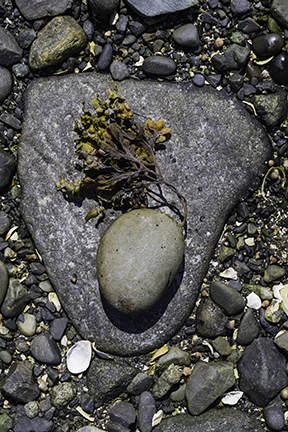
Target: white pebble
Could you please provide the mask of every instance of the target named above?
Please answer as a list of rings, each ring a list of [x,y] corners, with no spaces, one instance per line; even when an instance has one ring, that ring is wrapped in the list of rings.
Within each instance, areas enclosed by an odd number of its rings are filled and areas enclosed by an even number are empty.
[[[69,371],[73,374],[79,374],[83,372],[88,369],[91,360],[92,354],[92,350],[90,342],[82,340],[78,342],[70,348],[67,354],[67,367]]]
[[[256,310],[260,309],[262,304],[262,300],[260,298],[256,293],[253,292],[248,295],[246,301],[247,299],[247,306],[250,308],[256,309]]]

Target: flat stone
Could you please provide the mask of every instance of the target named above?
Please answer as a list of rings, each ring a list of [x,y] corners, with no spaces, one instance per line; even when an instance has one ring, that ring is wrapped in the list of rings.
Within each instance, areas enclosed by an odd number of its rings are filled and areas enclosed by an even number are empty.
[[[197,0],[148,0],[144,1],[140,0],[127,0],[127,4],[133,9],[141,16],[150,17],[156,16],[169,13],[172,13],[187,9],[198,4]]]
[[[285,421],[284,412],[283,410],[281,398],[278,396],[267,405],[263,410],[263,412],[265,420],[267,426],[274,431],[283,431],[283,429],[285,425]]]
[[[20,403],[26,403],[30,401],[34,400],[40,395],[40,391],[35,381],[33,370],[33,365],[27,361],[13,363],[13,364],[10,368],[7,376],[0,381],[0,389],[5,393],[6,397],[10,397]]]
[[[234,288],[229,285],[224,283],[220,281],[213,281],[210,287],[210,293],[212,300],[220,306],[228,316],[235,315],[243,311],[246,303],[245,298]]]
[[[75,121],[82,111],[82,101],[86,101],[87,107],[91,107],[91,101],[98,92],[103,101],[107,96],[107,91],[114,86],[112,79],[107,75],[93,73],[80,75],[34,80],[26,94],[25,109],[25,119],[19,153],[19,172],[22,189],[22,213],[44,262],[48,275],[67,313],[84,339],[94,341],[99,350],[124,355],[151,351],[171,338],[186,320],[194,306],[203,279],[225,220],[240,198],[244,198],[260,184],[260,175],[266,171],[265,160],[272,156],[268,139],[260,123],[249,115],[242,103],[224,93],[207,87],[198,88],[191,84],[186,85],[145,81],[137,82],[128,80],[117,83],[119,95],[127,98],[132,110],[140,114],[138,121],[151,117],[154,121],[163,118],[166,126],[171,127],[171,140],[165,143],[165,149],[157,152],[156,157],[166,181],[173,184],[187,197],[188,207],[185,260],[176,277],[161,300],[146,313],[128,316],[116,311],[101,297],[97,281],[96,266],[96,254],[100,239],[107,228],[122,212],[107,208],[104,222],[96,228],[92,220],[85,224],[85,214],[97,205],[91,197],[85,197],[81,206],[66,200],[55,186],[62,174],[67,178],[73,178],[74,166],[77,162],[72,129]],[[155,206],[177,220],[177,214],[164,203],[154,202],[151,198],[149,207]],[[172,193],[165,191],[165,199],[180,207]],[[76,283],[70,280],[75,273],[77,277]],[[169,101],[169,111],[164,101]]]
[[[279,280],[284,276],[286,272],[284,268],[280,266],[272,264],[268,266],[264,273],[264,278],[263,278],[265,283],[271,283],[272,281]]]
[[[131,430],[135,426],[137,415],[137,413],[132,404],[131,404],[127,402],[118,402],[110,409],[109,414],[110,420],[114,422],[119,423],[125,427]]]
[[[37,323],[35,315],[27,313],[26,313],[19,315],[17,322],[19,332],[25,336],[29,337],[34,335],[36,329]]]
[[[279,24],[285,28],[288,29],[288,15],[287,0],[273,0],[272,6],[271,9],[271,15],[277,22]]]
[[[187,382],[186,393],[186,397],[190,414],[195,415],[199,415],[215,401],[221,395],[234,385],[235,381],[233,363],[221,361],[207,363],[199,360],[195,365]]]
[[[61,354],[59,349],[56,343],[52,337],[49,333],[43,333],[34,337],[31,343],[30,349],[32,354],[35,358],[37,360],[42,363],[46,364],[57,365],[61,362]]]
[[[110,72],[112,76],[113,79],[117,81],[121,81],[130,77],[129,69],[127,65],[122,62],[118,61],[114,61],[110,66]]]
[[[256,432],[263,432],[262,424],[251,415],[241,411],[231,408],[218,408],[209,410],[203,414],[195,417],[186,414],[172,417],[165,419],[152,431],[157,432],[203,432],[212,432],[216,431],[227,432],[243,432],[244,430]]]
[[[83,30],[74,18],[70,16],[61,16],[53,18],[38,34],[37,37],[33,42],[30,49],[29,58],[29,67],[34,70],[39,70],[59,64],[71,56],[78,54],[86,46],[87,40],[86,36]]]
[[[126,391],[134,395],[138,395],[145,391],[149,390],[154,381],[154,378],[146,373],[141,372],[136,375],[128,386]]]
[[[182,374],[182,370],[179,366],[172,364],[160,375],[160,376],[152,388],[152,393],[155,399],[160,399],[166,395],[174,385],[178,383],[180,381]]]
[[[140,313],[152,307],[162,296],[176,275],[183,259],[185,245],[182,230],[174,219],[159,211],[151,209],[141,209],[131,211],[117,218],[110,226],[102,237],[99,244],[96,263],[99,286],[101,292],[110,305],[124,313]]]
[[[171,364],[185,366],[190,366],[191,361],[189,353],[175,346],[172,346],[166,354],[160,357],[156,363],[156,368],[159,369],[163,369],[167,367]]]
[[[156,411],[156,405],[155,400],[150,392],[146,391],[140,395],[138,407],[138,417],[139,427],[141,432],[151,432],[152,428],[152,423],[153,417]]]
[[[70,4],[70,0],[31,0],[28,2],[25,0],[16,0],[15,2],[17,6],[20,10],[23,16],[28,20],[34,20],[39,19],[45,17],[49,17],[58,15],[62,14],[69,8]]]
[[[0,65],[7,66],[8,66],[19,61],[22,57],[23,51],[19,46],[16,40],[12,34],[6,29],[0,26]]]
[[[211,60],[214,67],[216,71],[220,72],[224,72],[227,70],[240,70],[245,67],[249,60],[250,52],[250,48],[240,46],[234,43],[228,47],[224,54],[217,54],[213,56]]]
[[[253,341],[245,350],[238,364],[238,369],[240,376],[240,389],[246,393],[254,403],[259,406],[263,407],[275,397],[288,383],[288,378],[285,370],[286,362],[285,357],[279,352],[271,339],[259,338]]]
[[[252,309],[248,308],[243,317],[240,324],[237,335],[237,342],[241,345],[247,345],[253,341],[259,335],[260,331],[260,327],[257,320],[254,315]]]
[[[5,68],[0,66],[0,103],[1,105],[10,93],[12,89],[13,83],[13,81],[11,73],[8,69]]]

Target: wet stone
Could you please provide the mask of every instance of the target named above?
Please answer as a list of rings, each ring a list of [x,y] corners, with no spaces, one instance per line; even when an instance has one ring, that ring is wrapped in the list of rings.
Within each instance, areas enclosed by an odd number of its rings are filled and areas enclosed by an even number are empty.
[[[7,291],[1,309],[1,313],[7,318],[13,318],[19,315],[23,310],[26,305],[30,299],[30,296],[28,292],[18,280],[10,277]]]
[[[156,411],[156,404],[153,396],[151,392],[145,391],[140,395],[138,407],[138,417],[139,427],[141,432],[151,432],[152,428],[152,423],[153,417]]]
[[[85,222],[85,214],[97,205],[93,199],[86,197],[80,207],[65,199],[61,193],[56,191],[55,185],[61,175],[72,180],[77,157],[74,153],[73,126],[82,110],[82,100],[91,110],[91,101],[98,92],[101,99],[105,100],[108,88],[113,88],[113,80],[106,74],[86,73],[38,79],[33,81],[26,94],[24,127],[19,150],[19,175],[22,188],[21,209],[39,252],[43,258],[49,278],[68,314],[83,339],[93,340],[99,350],[124,355],[151,351],[163,344],[175,334],[191,313],[216,243],[228,214],[238,201],[259,185],[261,176],[266,170],[265,160],[270,158],[270,145],[262,127],[233,96],[215,90],[208,86],[198,88],[192,84],[187,85],[175,83],[127,80],[118,83],[118,92],[140,116],[141,121],[149,116],[155,121],[164,117],[166,125],[172,129],[170,142],[165,144],[166,149],[157,152],[156,157],[166,181],[172,183],[187,197],[189,211],[187,225],[194,231],[187,231],[187,243],[185,253],[185,267],[181,268],[162,299],[149,310],[140,315],[123,315],[110,306],[100,294],[96,273],[96,255],[100,239],[107,228],[121,212],[115,209],[106,209],[104,223],[95,228],[94,221]],[[159,208],[177,220],[178,215],[163,202]],[[177,211],[183,213],[173,194],[168,191],[164,198],[177,205]],[[207,158],[203,156],[199,142],[207,148]],[[71,281],[71,276],[77,273],[77,283]],[[152,198],[148,206],[159,206]],[[38,163],[31,166],[31,161],[36,159]],[[206,124],[204,135],[201,124]],[[212,199],[220,194],[221,200]],[[166,104],[165,100],[169,100],[169,111]],[[172,157],[176,162],[171,164]]]
[[[38,34],[37,37],[33,42],[30,49],[29,58],[29,65],[32,70],[40,70],[61,63],[69,57],[76,55],[86,46],[87,39],[83,30],[74,18],[69,16],[61,16],[53,18]]]
[[[1,149],[0,150],[0,190],[2,189],[9,184],[11,177],[16,165],[15,164],[14,158],[8,153]]]
[[[173,40],[182,47],[185,48],[191,49],[192,51],[196,51],[199,47],[199,42],[200,44],[198,29],[194,24],[189,23],[185,25],[177,28],[174,32],[172,36]]]
[[[35,39],[37,35],[34,29],[28,28],[21,30],[17,38],[17,41],[19,45],[22,49],[26,49],[30,47],[31,44]]]
[[[248,18],[242,21],[240,21],[237,28],[241,31],[247,34],[249,34],[253,32],[257,32],[260,28],[260,25],[252,19],[248,17]]]
[[[96,266],[99,284],[102,294],[109,303],[118,310],[125,313],[140,313],[152,307],[162,296],[176,275],[183,259],[184,251],[184,241],[182,230],[174,219],[159,211],[148,209],[141,209],[131,211],[121,216],[112,223],[103,236],[98,247]]]
[[[72,400],[75,396],[77,392],[77,388],[74,382],[64,382],[58,384],[51,389],[50,394],[51,402],[58,410],[62,409],[72,401]]]
[[[285,425],[285,421],[284,414],[280,397],[278,395],[278,397],[271,401],[263,410],[264,418],[267,426],[270,428],[274,431],[282,431]]]
[[[41,363],[47,364],[56,365],[60,364],[61,360],[61,354],[59,349],[56,343],[52,337],[49,333],[43,333],[34,337],[31,343],[30,349],[32,354],[35,358],[37,360]]]
[[[140,373],[136,375],[128,386],[126,391],[134,395],[138,395],[150,389],[154,381],[154,378],[146,373],[140,372]]]
[[[272,6],[271,9],[271,14],[272,16],[277,22],[279,24],[285,28],[288,29],[288,16],[287,1],[285,0],[273,0]]]
[[[276,83],[280,85],[284,85],[288,83],[288,54],[284,52],[282,52],[274,58],[270,64],[269,69],[270,74],[273,79]]]
[[[261,119],[267,126],[269,129],[279,124],[286,117],[288,109],[288,104],[286,95],[283,91],[279,91],[273,94],[261,95],[255,95],[253,99],[253,103],[257,113]]]
[[[168,418],[163,420],[154,430],[154,432],[191,432],[193,429],[193,432],[212,432],[216,431],[227,432],[243,432],[243,430],[258,432],[262,432],[263,430],[261,422],[257,420],[251,415],[241,411],[230,408],[222,408],[216,409],[209,410],[205,413],[195,417],[186,414]]]
[[[256,318],[252,310],[253,309],[248,308],[243,317],[240,324],[237,335],[237,342],[241,345],[247,345],[257,338],[260,332],[260,327]]]
[[[164,0],[151,0],[143,2],[142,0],[127,0],[127,4],[133,9],[141,16],[152,17],[169,13],[172,13],[187,9],[197,4],[196,0],[177,0],[177,2],[172,2],[168,0],[162,1]]]
[[[287,355],[288,353],[288,331],[285,331],[282,333],[274,339],[274,342],[283,353]]]
[[[252,45],[253,50],[256,55],[262,58],[267,58],[275,55],[279,53],[283,47],[284,45],[284,41],[281,35],[276,33],[270,33],[268,34],[259,36],[254,39]]]
[[[187,382],[186,393],[186,397],[190,414],[195,415],[199,415],[207,408],[221,395],[234,385],[235,381],[233,364],[229,362],[213,362],[207,363],[200,360],[194,367],[190,376]]]
[[[32,0],[28,2],[25,0],[15,0],[17,6],[20,10],[23,16],[28,20],[36,20],[40,18],[54,16],[62,14],[67,10],[70,5],[69,0]]]
[[[6,29],[0,26],[0,65],[4,66],[8,66],[19,61],[22,57],[22,55],[23,51],[22,51],[13,35]]]
[[[176,64],[172,58],[157,55],[153,55],[151,56],[146,58],[143,63],[142,67],[143,73],[148,74],[160,76],[169,76],[174,74],[176,70]]]
[[[201,301],[199,308],[198,306],[197,315],[197,331],[201,336],[209,338],[215,338],[226,333],[226,328],[227,318],[222,311],[219,306],[215,304],[211,299],[205,299]]]
[[[89,368],[87,374],[87,384],[89,391],[89,393],[94,400],[95,406],[98,407],[102,404],[116,397],[124,390],[131,381],[133,377],[137,374],[137,370],[135,368],[116,363],[112,361],[98,359],[94,359]]]
[[[109,412],[110,421],[118,423],[130,430],[135,426],[137,415],[137,413],[132,404],[131,404],[127,402],[118,402],[111,408]]]
[[[108,69],[113,59],[113,48],[111,44],[105,44],[99,57],[98,64],[98,70],[100,71],[104,71]]]
[[[0,103],[1,105],[10,93],[12,89],[13,81],[12,76],[9,70],[5,68],[0,66]]]
[[[219,281],[213,281],[210,287],[210,293],[212,300],[220,306],[228,316],[235,315],[243,311],[246,303],[245,299],[237,290],[226,284]]]
[[[0,381],[0,388],[6,396],[6,397],[10,397],[20,403],[26,403],[30,401],[34,400],[39,396],[40,392],[34,378],[33,371],[33,365],[27,361],[22,361],[13,364],[10,368],[8,374],[5,378]]]
[[[30,314],[28,313],[24,313],[19,316],[17,322],[19,332],[25,336],[29,337],[34,335],[36,329],[37,323],[35,315]]]
[[[220,336],[211,342],[214,349],[221,355],[226,356],[230,355],[232,350],[228,340],[223,337]]]
[[[266,405],[288,384],[288,378],[285,370],[286,362],[285,357],[279,352],[271,339],[259,338],[252,342],[245,350],[238,364],[238,369],[240,376],[240,389],[245,392],[254,403],[262,407]]]

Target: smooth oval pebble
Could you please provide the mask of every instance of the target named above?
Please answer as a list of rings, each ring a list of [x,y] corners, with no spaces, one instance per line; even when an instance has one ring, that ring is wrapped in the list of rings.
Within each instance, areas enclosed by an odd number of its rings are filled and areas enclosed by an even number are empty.
[[[83,372],[88,369],[91,360],[92,354],[92,350],[90,342],[82,340],[78,342],[70,348],[67,354],[67,367],[70,373],[75,374],[79,374]]]
[[[261,57],[267,58],[274,55],[278,54],[281,50],[284,44],[284,41],[281,35],[276,33],[268,33],[270,34],[261,35],[255,38],[252,45],[254,53],[258,56]]]
[[[139,313],[152,307],[162,296],[164,292],[176,275],[183,259],[185,245],[182,230],[174,219],[157,210],[147,209],[134,210],[122,215],[113,222],[104,234],[100,242],[97,254],[97,274],[101,292],[107,301],[118,310],[125,313]]]

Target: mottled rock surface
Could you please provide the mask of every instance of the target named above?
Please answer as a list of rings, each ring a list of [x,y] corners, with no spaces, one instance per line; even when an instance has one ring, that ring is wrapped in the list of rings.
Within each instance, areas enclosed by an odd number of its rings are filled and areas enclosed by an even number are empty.
[[[197,5],[197,0],[145,0],[147,1],[139,0],[127,0],[127,4],[133,9],[141,16],[151,17],[169,13],[177,12],[178,11],[188,9],[189,7]]]
[[[70,5],[70,0],[29,0],[31,1],[23,0],[16,0],[15,2],[21,12],[27,20],[33,20],[41,18],[48,16],[54,16],[59,14],[63,14],[68,8]]]
[[[259,122],[251,117],[239,101],[221,92],[217,92],[210,88],[165,83],[121,81],[118,85],[118,93],[126,98],[132,109],[137,113],[136,120],[142,123],[150,116],[154,121],[163,118],[166,125],[172,129],[171,138],[156,155],[166,181],[173,183],[188,200],[185,261],[164,297],[145,314],[128,316],[116,311],[102,299],[98,287],[96,269],[96,254],[100,238],[110,224],[121,212],[107,209],[105,221],[96,228],[93,221],[84,222],[85,216],[90,209],[95,208],[95,200],[87,195],[80,204],[65,199],[55,186],[62,174],[69,179],[75,178],[77,158],[74,154],[73,125],[82,110],[82,101],[86,101],[88,108],[97,92],[103,100],[113,83],[109,77],[92,73],[80,75],[34,80],[26,95],[26,108],[24,125],[19,154],[19,174],[23,190],[22,201],[22,212],[37,247],[42,256],[50,278],[65,309],[84,338],[94,341],[98,349],[122,355],[150,351],[171,338],[186,320],[192,309],[215,246],[227,216],[240,198],[248,195],[259,183],[259,177],[266,169],[264,162],[270,157],[270,146],[266,135]],[[150,200],[150,207],[156,207],[178,220],[178,214],[166,205]],[[180,205],[173,194],[164,190],[165,198],[176,206],[181,214]],[[72,275],[78,276],[75,284],[71,280]]]

